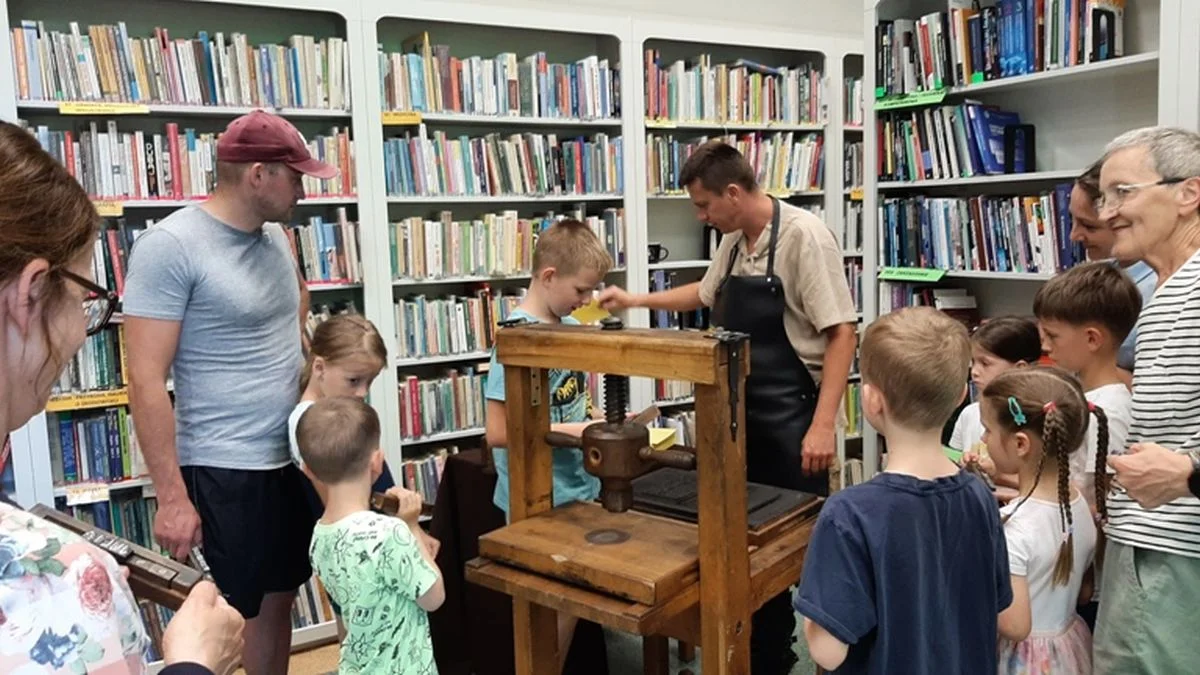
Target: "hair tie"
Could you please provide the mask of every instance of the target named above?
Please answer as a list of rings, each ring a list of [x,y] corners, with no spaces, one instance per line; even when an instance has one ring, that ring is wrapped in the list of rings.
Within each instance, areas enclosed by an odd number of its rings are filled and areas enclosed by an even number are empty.
[[[1046,415],[1056,410],[1057,408],[1055,401],[1048,401],[1043,407],[1043,411]]]
[[[1088,411],[1093,413],[1097,410],[1096,404],[1090,401],[1087,402],[1087,407]]]
[[[1020,406],[1017,400],[1013,395],[1008,398],[1008,404],[1009,410],[1014,422],[1019,426],[1026,425],[1027,419]]]

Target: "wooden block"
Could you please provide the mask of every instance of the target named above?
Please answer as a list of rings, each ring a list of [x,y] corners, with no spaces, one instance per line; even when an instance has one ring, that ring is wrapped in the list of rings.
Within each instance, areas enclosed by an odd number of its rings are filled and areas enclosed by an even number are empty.
[[[594,503],[574,502],[480,536],[479,549],[481,556],[564,581],[647,605],[662,603],[696,581],[698,572],[698,536],[696,525],[636,512],[611,513]]]
[[[695,658],[695,645],[686,641],[678,641],[677,648],[678,657],[681,662],[688,663],[692,663]]]
[[[597,327],[542,324],[533,324],[503,328],[496,333],[497,359],[506,366],[522,366],[534,368],[568,368],[589,372],[649,377],[712,384],[723,353],[720,343],[696,331],[629,328],[607,331]]]
[[[699,536],[701,587],[701,652],[706,675],[742,675],[750,672],[749,650],[751,591],[747,528],[746,499],[745,418],[743,405],[738,405],[731,419],[728,363],[717,369],[716,385],[699,385],[695,387],[697,447],[697,470],[699,482]],[[745,369],[735,383],[738,397],[745,397],[744,384]],[[731,422],[737,420],[736,432],[731,429]]]
[[[515,672],[530,675],[558,675],[559,669],[558,662],[557,616],[553,610],[526,600],[513,598],[514,626],[520,627],[514,634]],[[523,630],[526,626],[530,630]]]
[[[515,522],[552,508],[552,451],[545,441],[545,436],[550,427],[549,419],[550,395],[547,370],[518,367],[505,367],[506,423],[510,502],[510,521]]]
[[[670,675],[669,640],[666,636],[651,635],[643,637],[643,675]]]

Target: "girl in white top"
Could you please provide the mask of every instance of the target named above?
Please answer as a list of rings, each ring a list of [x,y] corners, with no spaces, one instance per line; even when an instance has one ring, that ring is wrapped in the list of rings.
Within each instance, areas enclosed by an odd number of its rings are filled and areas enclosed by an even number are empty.
[[[1015,316],[1003,316],[988,320],[977,328],[971,335],[972,358],[971,377],[976,392],[981,392],[995,377],[1008,370],[1036,364],[1042,355],[1041,340],[1037,324],[1033,319]],[[949,443],[949,447],[968,453],[964,458],[965,462],[980,461],[986,472],[992,473],[985,446],[982,441],[984,431],[980,416],[980,405],[975,401],[964,408],[957,419]],[[996,484],[1016,488],[1015,477],[992,476]]]
[[[1069,456],[1085,439],[1091,414],[1095,414],[1101,447],[1107,447],[1107,423],[1103,410],[1088,403],[1079,382],[1067,372],[1055,367],[1034,367],[1001,373],[983,391],[980,402],[988,454],[999,471],[1018,474],[1021,498],[1001,509],[1007,543],[1014,602],[999,615],[999,673],[1017,675],[1090,675],[1091,669],[1092,635],[1076,610],[1095,553],[1097,533],[1087,502],[1071,481]],[[1099,454],[1095,461],[1102,465],[1106,456]]]

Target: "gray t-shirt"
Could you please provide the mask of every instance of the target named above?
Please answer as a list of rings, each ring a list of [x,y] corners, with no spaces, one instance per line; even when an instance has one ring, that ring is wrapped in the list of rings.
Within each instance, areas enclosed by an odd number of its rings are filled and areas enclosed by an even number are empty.
[[[175,392],[176,436],[180,465],[259,470],[282,467],[288,463],[288,416],[296,402],[303,361],[299,323],[299,288],[291,250],[285,233],[278,224],[266,224],[260,233],[247,233],[226,225],[195,205],[177,211],[139,237],[131,252],[123,302],[125,315],[182,322],[179,343],[172,366]]]

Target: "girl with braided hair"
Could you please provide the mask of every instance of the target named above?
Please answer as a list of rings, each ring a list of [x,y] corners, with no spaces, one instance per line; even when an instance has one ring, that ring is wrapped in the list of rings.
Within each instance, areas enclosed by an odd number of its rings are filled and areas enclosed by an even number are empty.
[[[1088,404],[1079,381],[1065,371],[1050,366],[1006,371],[991,381],[982,393],[981,406],[985,443],[998,471],[1018,474],[1020,498],[1001,509],[1007,542],[1014,601],[999,617],[999,673],[1030,675],[1057,674],[1086,675],[1091,673],[1091,633],[1075,611],[1096,550],[1097,532],[1087,501],[1070,479],[1070,456],[1085,440],[1091,414],[1097,417],[1098,447],[1107,449],[1107,423],[1103,409]],[[1097,453],[1097,504],[1103,505],[1105,453]]]

